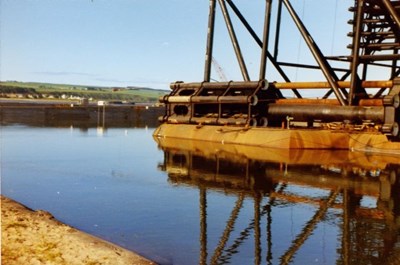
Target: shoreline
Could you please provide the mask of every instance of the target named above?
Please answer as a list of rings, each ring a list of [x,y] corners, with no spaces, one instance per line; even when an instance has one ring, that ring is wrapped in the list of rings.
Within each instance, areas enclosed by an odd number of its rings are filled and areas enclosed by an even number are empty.
[[[5,100],[0,98],[0,124],[4,125],[15,124],[22,124],[38,126],[93,127],[155,127],[159,125],[158,118],[163,115],[165,111],[163,107],[148,103],[126,104],[111,104],[100,106],[93,103],[87,104],[80,104],[70,101],[63,101],[17,100]]]
[[[39,210],[34,211],[15,201],[0,194],[1,198],[1,263],[4,264],[110,264],[126,264],[149,265],[155,263],[131,251],[62,223],[56,219],[49,213],[45,211]]]

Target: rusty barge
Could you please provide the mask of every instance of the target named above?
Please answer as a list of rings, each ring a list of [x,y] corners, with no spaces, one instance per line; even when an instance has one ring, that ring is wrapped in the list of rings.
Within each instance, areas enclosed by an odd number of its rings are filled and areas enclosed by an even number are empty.
[[[260,38],[233,0],[210,0],[204,75],[202,82],[176,82],[171,84],[171,92],[159,100],[165,104],[165,113],[160,119],[162,123],[154,132],[154,136],[160,138],[176,138],[215,142],[226,144],[239,144],[263,147],[295,149],[344,149],[371,152],[387,153],[400,155],[400,66],[398,62],[400,57],[400,1],[382,0],[354,0],[348,10],[353,18],[348,21],[350,29],[348,36],[351,41],[348,47],[349,55],[327,56],[318,45],[290,0],[266,0],[261,37]],[[211,79],[212,66],[219,67],[213,63],[213,52],[217,7],[219,5],[243,80],[237,81],[224,81],[216,82]],[[279,60],[282,31],[281,26],[284,17],[288,18],[305,44],[315,63],[283,62]],[[258,78],[251,80],[239,43],[235,29],[239,25],[243,27],[260,48],[260,62]],[[286,71],[293,66],[299,71],[317,71],[322,78],[316,81],[294,81]],[[277,73],[276,81],[268,81],[266,77],[269,72]],[[304,97],[304,91],[311,92],[319,95],[312,97]],[[235,15],[236,25],[230,15]]]

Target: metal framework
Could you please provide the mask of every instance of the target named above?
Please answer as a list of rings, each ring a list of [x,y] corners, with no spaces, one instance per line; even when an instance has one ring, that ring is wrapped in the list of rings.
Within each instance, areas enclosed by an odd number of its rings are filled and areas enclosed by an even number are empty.
[[[276,0],[275,6],[272,0],[265,0],[265,12],[262,36],[258,36],[239,9],[232,0],[210,0],[205,63],[203,81],[190,83],[177,82],[171,84],[171,93],[159,100],[166,104],[166,114],[161,118],[163,122],[176,123],[270,127],[293,127],[300,126],[326,128],[328,123],[337,123],[350,130],[374,130],[386,134],[394,141],[399,141],[400,105],[400,66],[398,62],[400,58],[400,1],[380,0],[355,0],[349,11],[353,13],[353,19],[348,22],[352,25],[352,30],[348,35],[352,40],[349,46],[350,55],[325,56],[292,5],[289,0]],[[222,13],[243,79],[242,81],[219,82],[211,82],[211,75],[217,6],[219,6]],[[282,19],[282,12],[287,11],[315,60],[314,65],[278,61]],[[231,15],[235,15],[261,49],[259,75],[257,80],[250,79],[235,30]],[[288,67],[297,67],[301,69],[314,69],[321,72],[326,80],[309,82],[292,82],[284,71]],[[273,66],[285,82],[270,82],[266,81],[267,62]],[[322,89],[326,91],[322,98],[304,99],[301,93],[302,89]],[[385,80],[368,80],[368,72],[377,68],[388,74]],[[292,90],[297,99],[285,99],[282,92],[285,88]],[[333,66],[333,62],[343,62],[347,67],[338,69]],[[277,21],[271,21],[273,11]],[[271,36],[272,29],[276,33]],[[270,51],[267,47],[274,47]]]

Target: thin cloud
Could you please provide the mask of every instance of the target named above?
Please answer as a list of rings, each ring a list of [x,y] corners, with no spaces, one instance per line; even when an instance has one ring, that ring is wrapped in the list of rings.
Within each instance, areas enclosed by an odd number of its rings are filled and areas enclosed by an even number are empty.
[[[120,83],[127,83],[132,81],[125,81],[116,79],[106,78],[95,78],[94,80],[102,82]]]
[[[42,71],[40,72],[31,72],[34,74],[43,75],[60,76],[87,76],[92,77],[97,75],[93,74],[92,74],[80,72],[73,72],[59,71],[61,72],[53,71]]]

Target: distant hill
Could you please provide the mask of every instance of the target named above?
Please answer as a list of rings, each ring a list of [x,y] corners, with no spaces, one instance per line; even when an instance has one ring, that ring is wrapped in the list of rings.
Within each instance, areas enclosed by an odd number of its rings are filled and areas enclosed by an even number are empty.
[[[0,98],[21,98],[44,99],[69,99],[73,100],[86,98],[90,100],[117,100],[141,103],[144,102],[158,102],[159,97],[166,95],[169,91],[142,87],[137,87],[133,86],[125,87],[112,87],[92,86],[65,84],[40,83],[36,82],[29,82],[8,81],[4,82],[0,82]]]

